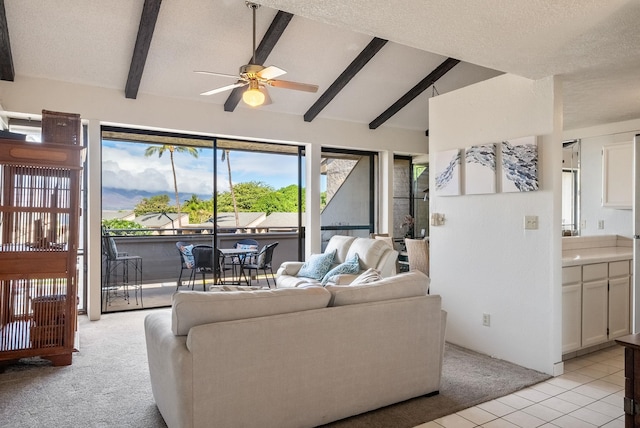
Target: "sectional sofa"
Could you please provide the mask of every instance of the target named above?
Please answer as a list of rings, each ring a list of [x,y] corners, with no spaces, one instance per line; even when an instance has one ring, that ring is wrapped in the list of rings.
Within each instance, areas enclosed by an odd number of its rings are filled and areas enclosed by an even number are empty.
[[[328,242],[323,254],[312,255],[307,262],[291,261],[283,263],[277,271],[276,280],[276,288],[289,288],[303,286],[310,284],[323,284],[323,277],[327,274],[331,275],[330,270],[337,270],[336,277],[326,278],[324,282],[344,284],[348,283],[361,273],[369,269],[375,269],[383,278],[396,274],[396,262],[399,254],[385,240],[339,235],[334,235]],[[322,271],[316,276],[311,268],[311,274],[301,275],[302,269],[307,267],[316,257],[323,257],[330,254],[334,254],[328,270]],[[348,273],[340,273],[340,266],[348,265],[350,260],[356,260],[356,268]]]
[[[427,295],[430,278],[417,271],[389,277],[366,285],[291,288],[212,292],[187,291],[175,293],[171,310],[152,313],[145,318],[145,331],[152,392],[159,409],[169,428],[231,427],[291,428],[317,426],[415,397],[439,392],[441,379],[446,319],[439,295]]]

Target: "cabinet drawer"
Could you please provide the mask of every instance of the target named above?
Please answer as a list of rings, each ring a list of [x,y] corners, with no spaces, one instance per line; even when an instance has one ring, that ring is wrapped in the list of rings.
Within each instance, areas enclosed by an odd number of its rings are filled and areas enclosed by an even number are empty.
[[[608,263],[599,263],[595,264],[584,265],[582,268],[582,280],[586,282],[596,280],[603,279],[608,277]]]
[[[609,263],[609,277],[629,276],[629,269],[629,262],[626,260],[622,261],[612,262]]]
[[[581,266],[573,266],[571,267],[566,267],[562,268],[562,284],[564,285],[569,284],[573,284],[582,281],[582,270]]]

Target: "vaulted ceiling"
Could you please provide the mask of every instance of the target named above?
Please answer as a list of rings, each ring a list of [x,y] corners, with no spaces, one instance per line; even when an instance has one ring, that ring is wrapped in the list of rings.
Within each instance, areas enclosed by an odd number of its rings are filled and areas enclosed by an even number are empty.
[[[328,118],[356,122],[373,129],[383,126],[428,130],[428,98],[508,72],[534,79],[552,75],[561,76],[564,88],[564,122],[567,129],[640,117],[640,2],[629,0],[559,2],[555,0],[470,2],[462,0],[415,1],[355,0],[347,2],[336,0],[263,0],[256,13],[257,63],[277,66],[287,71],[282,79],[319,85],[317,94],[269,87],[272,103],[258,108],[298,116],[302,122]],[[193,73],[199,69],[237,76],[239,66],[249,63],[252,55],[252,13],[243,0],[188,0],[174,1],[148,0],[72,1],[5,0],[0,25],[0,79],[10,80],[28,76],[122,90],[123,97],[134,99],[150,95],[189,99],[218,105],[230,115],[237,108],[251,108],[240,101],[241,89],[204,97],[201,92],[234,83],[230,78]]]

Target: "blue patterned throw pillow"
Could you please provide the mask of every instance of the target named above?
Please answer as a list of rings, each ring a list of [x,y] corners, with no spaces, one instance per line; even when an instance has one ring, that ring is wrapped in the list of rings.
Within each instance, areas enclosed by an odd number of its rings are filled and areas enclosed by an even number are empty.
[[[183,259],[187,268],[191,268],[194,266],[195,262],[194,257],[192,253],[193,245],[186,245],[188,246],[184,246],[180,247],[180,252],[182,253]]]
[[[258,245],[250,244],[237,244],[236,247],[238,249],[254,251],[257,251],[258,249]]]
[[[335,250],[329,253],[313,254],[310,256],[309,260],[304,263],[297,275],[299,277],[305,277],[315,279],[321,281],[326,274],[331,268],[336,252]]]
[[[346,260],[344,263],[340,264],[327,272],[323,278],[321,283],[323,286],[327,284],[332,277],[341,274],[355,274],[360,271],[359,258],[358,254],[356,252],[351,258]]]

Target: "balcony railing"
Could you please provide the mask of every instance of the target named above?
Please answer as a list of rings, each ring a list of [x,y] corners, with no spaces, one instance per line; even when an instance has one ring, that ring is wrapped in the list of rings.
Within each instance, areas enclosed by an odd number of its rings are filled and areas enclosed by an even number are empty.
[[[213,243],[213,235],[209,234],[142,235],[136,236],[113,236],[119,251],[142,257],[143,263],[142,284],[170,282],[177,281],[180,270],[180,256],[175,243],[182,240],[196,245],[200,244],[216,246],[220,248],[232,248],[236,241],[245,238],[252,238],[258,241],[260,248],[265,245],[276,241],[280,242],[273,256],[274,273],[283,261],[298,260],[298,234],[294,232],[273,232],[269,233],[248,234],[244,233],[217,234],[217,243]]]

